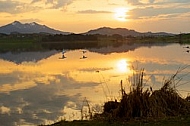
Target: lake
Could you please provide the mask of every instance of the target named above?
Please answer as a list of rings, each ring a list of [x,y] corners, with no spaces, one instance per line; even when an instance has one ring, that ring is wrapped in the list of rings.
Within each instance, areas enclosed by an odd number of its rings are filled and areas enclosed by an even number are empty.
[[[104,103],[109,100],[119,100],[121,97],[120,83],[122,79],[122,83],[127,93],[130,89],[130,78],[134,72],[134,69],[144,69],[145,74],[144,79],[144,89],[152,87],[154,91],[163,85],[164,81],[177,72],[177,70],[184,69],[178,73],[175,81],[176,83],[176,89],[182,97],[186,97],[190,90],[190,66],[190,56],[189,49],[190,45],[182,45],[175,43],[172,44],[158,43],[153,44],[127,44],[117,47],[106,47],[97,49],[93,48],[89,49],[67,50],[66,48],[63,56],[62,51],[53,50],[34,52],[12,52],[0,53],[0,125],[29,125],[50,124],[63,119],[70,120],[81,119],[81,110],[83,110],[83,116],[88,116],[88,104],[93,112],[101,112]]]

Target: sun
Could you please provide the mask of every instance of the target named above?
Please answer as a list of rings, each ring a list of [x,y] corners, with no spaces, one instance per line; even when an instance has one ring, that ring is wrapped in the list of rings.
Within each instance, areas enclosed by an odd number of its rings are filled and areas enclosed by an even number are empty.
[[[114,18],[119,21],[127,21],[127,15],[128,9],[123,7],[119,7],[121,8],[116,8],[114,12]]]

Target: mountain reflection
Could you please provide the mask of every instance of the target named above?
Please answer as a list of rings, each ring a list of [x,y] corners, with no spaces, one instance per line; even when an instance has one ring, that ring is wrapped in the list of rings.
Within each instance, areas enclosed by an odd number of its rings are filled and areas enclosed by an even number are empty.
[[[149,48],[157,46],[158,47],[163,47],[171,44],[169,43],[164,43],[161,42],[157,43],[153,43],[155,44],[147,43],[132,43],[124,44],[120,46],[116,47],[110,46],[109,48],[107,47],[100,48],[96,49],[98,48],[93,48],[89,49],[89,51],[94,52],[100,53],[103,54],[118,53],[126,52],[131,51],[135,51],[135,49],[137,49],[141,47],[149,47]]]
[[[21,64],[23,62],[37,62],[41,60],[49,57],[59,52],[55,50],[50,50],[52,51],[48,51],[34,52],[20,52],[14,53],[10,52],[4,53],[0,53],[0,59],[2,59],[13,62],[17,64]]]

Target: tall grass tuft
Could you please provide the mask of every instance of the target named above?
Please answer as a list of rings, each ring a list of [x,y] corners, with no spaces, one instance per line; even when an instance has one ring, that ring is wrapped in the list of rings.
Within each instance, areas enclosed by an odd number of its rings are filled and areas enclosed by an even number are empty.
[[[140,69],[142,70],[136,71],[134,72],[132,77],[130,78],[131,88],[129,93],[126,93],[124,89],[121,80],[121,91],[122,97],[120,102],[114,101],[109,101],[104,104],[104,111],[100,116],[105,118],[109,117],[109,119],[123,119],[128,120],[138,118],[159,118],[166,117],[179,116],[187,114],[187,115],[190,114],[190,98],[183,99],[178,93],[176,89],[176,85],[175,82],[177,74],[182,70],[179,70],[173,75],[163,83],[163,85],[159,90],[155,90],[153,91],[151,87],[145,90],[144,87],[144,69]]]

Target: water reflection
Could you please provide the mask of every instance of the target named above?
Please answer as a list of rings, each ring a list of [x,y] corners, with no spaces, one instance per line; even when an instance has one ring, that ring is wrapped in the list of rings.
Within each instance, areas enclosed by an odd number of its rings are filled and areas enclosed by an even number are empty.
[[[83,55],[82,56],[80,59],[86,59],[87,57],[88,56],[85,56],[85,52],[86,54],[87,50],[83,50],[81,51]]]
[[[124,73],[125,72],[126,73],[130,71],[129,69],[129,65],[126,59],[122,59],[120,60],[116,63],[117,69],[118,71]]]
[[[37,62],[43,59],[45,59],[59,52],[55,50],[51,50],[53,51],[44,51],[40,52],[42,51],[36,52],[24,52],[18,53],[20,52],[14,52],[0,53],[0,59],[4,59],[4,60],[13,62],[17,64],[19,64],[23,62]]]
[[[80,59],[86,59],[87,57],[83,55]]]
[[[189,51],[189,46],[185,46],[183,47],[185,50],[185,52],[189,53],[190,49]]]
[[[120,52],[105,53],[101,53],[100,49],[96,49],[84,50],[68,50],[64,53],[65,59],[60,61],[60,56],[64,54],[60,51],[36,52],[25,52],[16,54],[10,53],[0,54],[0,111],[1,125],[24,125],[50,123],[60,118],[73,119],[81,119],[80,114],[80,110],[85,96],[91,106],[98,106],[98,104],[102,105],[106,100],[115,99],[119,99],[121,95],[119,92],[120,90],[120,81],[123,80],[123,85],[127,91],[130,85],[128,82],[127,77],[131,75],[132,66],[145,69],[145,80],[147,87],[151,86],[154,90],[162,85],[163,77],[167,78],[176,72],[179,67],[190,65],[190,55],[184,51],[184,47],[177,44],[173,44],[165,46],[141,46],[136,47],[134,51],[128,50],[129,46],[125,53],[124,49]],[[179,77],[183,77],[181,84],[178,88],[178,90],[184,97],[190,90],[189,80],[189,75],[185,76],[190,70],[188,66],[183,72],[179,74]],[[81,56],[89,57],[84,60],[80,60]]]

